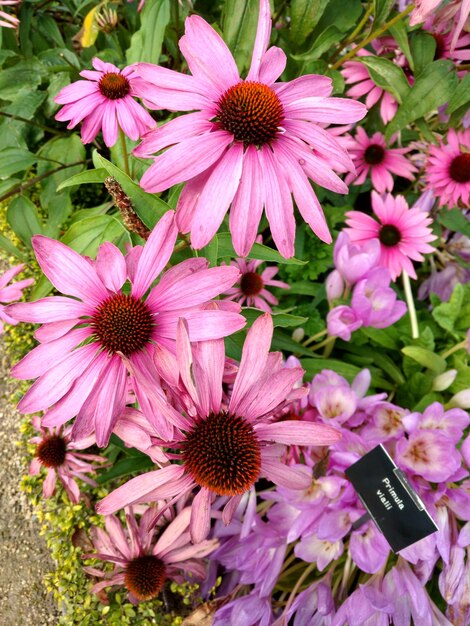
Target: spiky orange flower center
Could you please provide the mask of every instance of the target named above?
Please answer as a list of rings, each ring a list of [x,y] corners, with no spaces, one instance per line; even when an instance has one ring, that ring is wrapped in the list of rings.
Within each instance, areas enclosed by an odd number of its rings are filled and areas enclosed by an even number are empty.
[[[205,487],[218,495],[232,496],[241,494],[248,490],[258,478],[261,465],[261,455],[259,442],[252,426],[243,418],[222,413],[210,415],[196,424],[193,429],[189,432],[183,445],[183,457],[185,469],[199,486]]]
[[[104,301],[96,310],[92,318],[91,325],[98,340],[109,353],[113,354],[119,351],[128,356],[143,349],[150,340],[153,326],[152,315],[146,304],[130,295],[116,294]]]
[[[240,288],[242,292],[245,296],[255,296],[262,290],[263,286],[263,281],[261,277],[258,273],[254,272],[248,272],[243,274],[241,280],[240,284]]]
[[[370,144],[366,149],[364,153],[364,159],[367,164],[373,165],[377,165],[383,162],[385,155],[385,151],[383,147],[377,144]]]
[[[402,237],[400,230],[395,226],[391,224],[386,224],[381,227],[379,233],[379,239],[382,244],[388,247],[392,247],[397,245],[401,241]]]
[[[107,98],[112,100],[124,98],[130,91],[130,84],[127,78],[121,74],[110,72],[103,75],[99,82],[99,89],[102,95],[103,95]]]
[[[158,557],[151,555],[144,555],[131,560],[125,569],[125,585],[128,591],[132,592],[139,600],[144,601],[148,600],[157,596],[163,587],[166,577],[165,564]]]
[[[453,159],[450,165],[449,174],[453,181],[460,183],[465,183],[470,182],[470,153],[462,153]]]
[[[50,468],[56,468],[60,466],[64,463],[67,449],[65,440],[60,435],[50,435],[52,436],[45,437],[40,444],[38,444],[36,451],[36,456],[43,466]]]
[[[253,81],[243,81],[227,89],[218,102],[218,108],[216,119],[220,128],[234,134],[235,140],[243,142],[246,146],[252,144],[258,146],[268,144],[274,140],[278,132],[279,126],[284,118],[284,113],[282,105],[276,93],[269,86]]]

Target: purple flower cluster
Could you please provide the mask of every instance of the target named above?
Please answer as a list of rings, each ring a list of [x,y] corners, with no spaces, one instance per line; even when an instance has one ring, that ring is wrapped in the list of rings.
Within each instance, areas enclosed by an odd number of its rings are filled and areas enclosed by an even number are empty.
[[[468,477],[468,436],[459,450],[470,416],[460,408],[447,410],[437,401],[421,413],[408,411],[385,400],[385,394],[367,395],[371,377],[365,369],[350,383],[333,371],[325,370],[312,379],[308,395],[292,404],[290,411],[283,410],[280,419],[314,420],[334,425],[343,437],[330,447],[308,446],[289,451],[291,466],[309,475],[312,482],[308,489],[296,489],[280,486],[259,494],[264,502],[255,509],[255,496],[246,494],[229,526],[217,520],[213,533],[222,544],[212,556],[209,584],[213,584],[221,567],[225,570],[221,594],[234,598],[217,612],[214,624],[221,626],[232,624],[288,626],[357,626],[367,624],[407,626],[411,623],[429,626],[436,624],[462,626],[469,623],[470,611],[468,581],[470,577],[470,481]],[[400,468],[405,471],[440,530],[394,556],[385,539],[371,520],[361,525],[353,524],[364,515],[364,507],[345,475],[345,470],[381,442]],[[425,588],[437,567],[440,571],[439,589],[448,606],[445,616],[436,605]],[[300,586],[291,591],[294,572],[310,585],[298,594]],[[290,589],[283,602],[283,589]],[[242,586],[247,593],[239,597]]]
[[[346,233],[342,232],[337,239],[334,250],[334,260],[336,269],[328,276],[326,283],[327,295],[330,303],[339,300],[346,300],[352,291],[350,304],[340,304],[331,309],[327,316],[328,335],[339,337],[345,341],[349,341],[353,332],[362,326],[366,327],[385,328],[393,324],[405,314],[407,308],[404,302],[397,300],[396,292],[390,287],[391,277],[389,270],[379,265],[380,253],[380,242],[375,238],[362,245],[352,243]]]

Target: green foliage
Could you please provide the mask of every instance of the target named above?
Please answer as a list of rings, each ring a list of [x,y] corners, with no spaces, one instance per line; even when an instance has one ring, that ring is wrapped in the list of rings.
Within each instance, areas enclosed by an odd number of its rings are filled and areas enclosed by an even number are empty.
[[[223,32],[224,38],[234,57],[240,72],[242,73],[248,70],[251,61],[253,46],[255,40],[259,11],[259,4],[258,0],[225,0],[222,20]]]

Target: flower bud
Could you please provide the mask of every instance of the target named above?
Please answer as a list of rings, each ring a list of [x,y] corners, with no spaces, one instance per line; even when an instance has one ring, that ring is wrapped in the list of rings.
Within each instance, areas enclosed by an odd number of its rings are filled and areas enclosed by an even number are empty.
[[[442,391],[448,388],[454,381],[458,373],[456,369],[451,369],[439,375],[434,378],[432,386],[432,390],[437,392]]]
[[[466,389],[459,392],[452,397],[449,402],[449,407],[456,407],[464,409],[470,409],[470,389]]]
[[[305,335],[305,331],[304,329],[299,327],[294,330],[292,334],[292,339],[297,342],[299,343],[304,339]]]

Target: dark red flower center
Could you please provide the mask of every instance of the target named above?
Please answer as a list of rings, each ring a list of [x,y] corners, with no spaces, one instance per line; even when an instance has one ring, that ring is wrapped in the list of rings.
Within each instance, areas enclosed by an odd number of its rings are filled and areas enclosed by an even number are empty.
[[[263,281],[261,277],[258,273],[254,272],[248,272],[243,274],[241,279],[240,286],[243,295],[248,296],[254,296],[258,294],[263,288]]]
[[[150,340],[153,326],[152,315],[146,304],[130,295],[116,294],[103,302],[96,310],[92,318],[91,325],[97,338],[103,347],[110,353],[122,352],[126,357],[143,349]]]
[[[462,153],[453,159],[450,165],[449,173],[452,180],[458,183],[465,183],[470,182],[470,153]]]
[[[382,244],[388,247],[392,247],[397,245],[401,241],[402,237],[400,230],[395,226],[391,224],[385,224],[380,228],[379,235],[379,239]]]
[[[109,99],[113,100],[123,98],[130,93],[130,84],[127,78],[121,74],[111,72],[103,75],[99,82],[99,89],[102,95]]]
[[[245,81],[237,84],[228,89],[219,100],[216,120],[220,128],[234,134],[235,140],[243,142],[247,145],[251,144],[259,146],[272,142],[276,137],[281,122],[284,118],[284,113],[282,105],[276,93],[269,86],[253,81]]]
[[[261,465],[260,445],[253,428],[244,418],[222,413],[210,415],[196,424],[193,429],[189,432],[183,445],[183,458],[186,470],[198,485],[205,487],[218,495],[232,496],[241,494],[248,490],[258,478]]]
[[[445,45],[445,39],[443,35],[442,34],[432,33],[433,38],[435,39],[436,47],[434,55],[434,60],[437,60],[443,58],[445,51],[446,46]]]
[[[55,468],[60,466],[64,463],[67,449],[65,440],[60,435],[52,435],[43,439],[43,440],[37,447],[36,452],[36,456],[43,465],[50,468]]]
[[[385,149],[381,146],[377,144],[370,144],[366,149],[364,153],[364,159],[367,164],[373,165],[377,165],[381,163],[384,159],[385,155]]]
[[[157,557],[153,555],[144,555],[131,560],[125,569],[125,585],[128,591],[132,592],[139,600],[144,601],[153,598],[158,595],[162,588],[166,577],[165,564]]]

